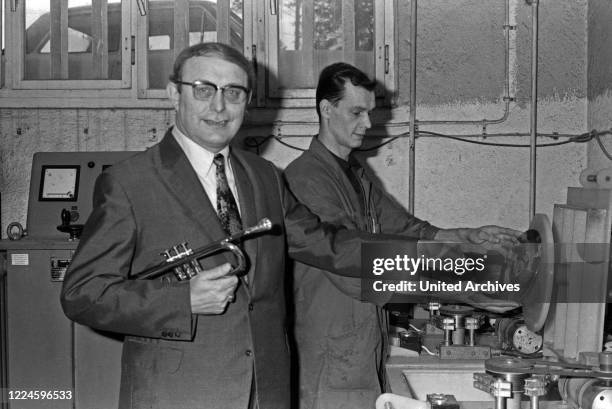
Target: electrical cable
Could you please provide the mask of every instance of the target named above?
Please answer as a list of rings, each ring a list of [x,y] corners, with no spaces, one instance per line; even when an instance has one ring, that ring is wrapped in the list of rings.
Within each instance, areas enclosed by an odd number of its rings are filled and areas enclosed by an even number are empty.
[[[307,150],[308,149],[301,148],[294,146],[282,141],[279,137],[273,136],[274,139],[283,145],[293,149],[298,150],[303,152]]]
[[[535,145],[538,147],[548,147],[559,146],[574,143],[585,143],[595,139],[605,156],[612,161],[612,155],[605,147],[600,137],[608,134],[612,134],[612,130],[599,131],[593,130],[579,135],[552,133],[554,134],[538,134],[539,137],[555,139],[562,138],[567,138],[567,140]],[[426,135],[454,140],[462,142],[486,146],[528,148],[530,144],[517,144],[480,141],[465,139],[467,137],[475,137],[480,136],[485,137],[488,135],[464,135],[458,136],[429,131],[417,131],[417,137]],[[252,148],[256,148],[258,153],[260,147],[270,139],[274,139],[278,142],[285,146],[302,152],[308,150],[284,142],[281,137],[270,135],[257,142],[256,137],[250,137],[245,139],[245,145]],[[357,151],[363,152],[376,150],[408,134],[404,133],[393,137],[384,142],[368,148],[355,149]],[[508,136],[529,136],[526,134],[518,134],[508,134]],[[504,136],[502,134],[496,135],[497,136]]]
[[[355,150],[357,151],[364,152],[369,151],[376,150],[385,145],[394,141],[399,138],[399,136],[395,136],[389,140],[382,143],[373,147],[367,148],[361,148]]]
[[[437,354],[432,352],[432,351],[429,350],[426,346],[422,345],[422,349],[427,353],[430,355],[435,356],[437,356]]]
[[[573,143],[584,143],[593,139],[593,137],[609,133],[609,131],[603,131],[598,133],[590,132],[578,135],[541,134],[537,136],[552,138],[567,137],[568,139],[564,141],[535,145],[538,147],[543,147],[558,146]],[[422,134],[451,139],[463,142],[481,145],[505,147],[531,147],[527,144],[519,144],[499,143],[479,141],[470,140],[457,136],[448,135],[429,131],[418,131],[418,134]]]
[[[419,333],[423,332],[423,330],[418,328],[412,324],[408,324],[410,325],[408,326],[414,330]]]
[[[600,148],[606,157],[610,160],[612,160],[612,157],[603,144],[600,138],[601,134],[601,133],[595,135],[595,138]]]

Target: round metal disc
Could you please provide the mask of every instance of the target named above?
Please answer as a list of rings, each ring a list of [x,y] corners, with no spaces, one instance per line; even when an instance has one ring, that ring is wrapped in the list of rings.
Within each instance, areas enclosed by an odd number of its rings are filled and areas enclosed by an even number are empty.
[[[540,261],[537,265],[536,271],[530,273],[534,274],[526,291],[522,296],[523,311],[525,322],[529,330],[536,332],[541,330],[545,323],[548,314],[554,281],[554,254],[553,237],[551,224],[547,216],[543,214],[535,214],[529,229],[537,230],[541,238]]]
[[[533,367],[529,362],[526,362],[519,358],[511,357],[499,357],[485,360],[485,370],[489,372],[506,374],[509,373],[523,373]]]
[[[473,313],[474,312],[474,308],[466,306],[454,304],[450,304],[448,305],[444,305],[440,307],[440,313],[446,314],[449,315],[469,315]]]

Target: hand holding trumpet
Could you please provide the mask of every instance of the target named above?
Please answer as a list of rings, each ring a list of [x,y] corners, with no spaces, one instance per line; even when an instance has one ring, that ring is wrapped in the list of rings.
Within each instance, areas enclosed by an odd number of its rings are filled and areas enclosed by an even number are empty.
[[[204,270],[189,281],[191,309],[193,314],[222,314],[225,310],[228,304],[234,300],[234,295],[239,280],[237,276],[229,273],[232,267],[228,262],[208,270]]]
[[[222,314],[230,303],[234,301],[235,293],[239,279],[237,275],[245,269],[247,263],[245,256],[240,248],[233,243],[243,240],[252,235],[268,231],[273,227],[270,219],[264,218],[255,225],[218,242],[193,251],[184,244],[180,252],[175,245],[173,254],[169,251],[165,252],[167,261],[135,275],[133,279],[155,279],[166,276],[169,280],[171,276],[180,281],[189,280],[191,312],[195,314]],[[197,260],[222,251],[231,251],[239,262],[235,268],[229,262],[204,271]]]

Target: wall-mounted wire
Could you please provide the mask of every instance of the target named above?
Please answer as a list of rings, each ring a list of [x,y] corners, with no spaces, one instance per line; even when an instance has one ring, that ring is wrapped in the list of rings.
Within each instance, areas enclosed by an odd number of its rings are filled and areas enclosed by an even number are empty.
[[[260,152],[260,148],[271,139],[275,140],[281,144],[292,149],[304,152],[308,149],[301,148],[284,142],[281,138],[274,135],[269,135],[266,137],[252,137],[252,136],[245,138],[244,143],[247,147],[256,149],[256,152],[259,156]]]
[[[606,157],[610,160],[612,160],[612,156],[607,150],[603,144],[600,138],[600,136],[604,133],[598,133],[594,135],[594,136],[600,148]],[[612,133],[612,130],[605,132],[606,133]]]
[[[560,134],[556,133],[548,134],[538,134],[538,137],[554,139],[567,138],[566,140],[556,142],[536,144],[537,147],[551,147],[564,145],[572,143],[585,143],[595,139],[605,156],[612,161],[612,156],[605,147],[601,140],[601,136],[606,135],[612,135],[612,129],[608,130],[600,131],[593,130],[582,134]],[[419,130],[416,134],[417,137],[436,137],[450,139],[462,142],[480,145],[499,147],[522,148],[529,148],[530,144],[521,144],[503,143],[473,140],[465,138],[472,137],[478,137],[483,135],[450,135],[436,132]],[[285,142],[281,138],[274,135],[270,135],[266,137],[249,137],[245,139],[245,146],[256,149],[258,154],[260,153],[260,147],[272,139],[287,147],[300,151],[306,151],[306,149],[295,146]],[[394,137],[386,141],[371,147],[355,149],[357,151],[363,152],[376,150],[402,137],[408,136],[408,132]],[[516,136],[530,136],[526,133],[511,133],[509,134],[503,134],[487,135],[487,137]]]
[[[610,131],[605,131],[593,133],[593,131],[587,133],[576,135],[543,134],[538,134],[539,137],[544,137],[556,139],[562,137],[566,137],[566,140],[562,141],[535,145],[538,147],[547,147],[558,146],[573,143],[585,143],[593,139],[594,137],[605,134],[610,133]],[[519,144],[503,143],[480,141],[465,139],[465,137],[449,135],[428,131],[418,131],[417,136],[427,135],[450,139],[473,144],[500,147],[508,147],[529,148],[530,144]],[[523,136],[528,136],[527,134]]]
[[[396,136],[384,142],[375,146],[367,148],[360,148],[355,150],[360,151],[364,152],[367,151],[371,151],[376,150],[383,146],[392,142],[399,138],[399,136]]]

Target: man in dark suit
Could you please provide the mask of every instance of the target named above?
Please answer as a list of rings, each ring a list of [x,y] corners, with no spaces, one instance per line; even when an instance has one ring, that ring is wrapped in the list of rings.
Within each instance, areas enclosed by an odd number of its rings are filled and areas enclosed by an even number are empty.
[[[365,239],[382,240],[369,234],[324,225],[287,192],[274,165],[258,156],[228,147],[241,125],[253,86],[252,66],[241,53],[223,44],[203,43],[184,50],[177,58],[167,92],[176,110],[176,122],[159,144],[105,171],[97,181],[94,196],[94,209],[85,227],[78,249],[66,274],[62,295],[62,305],[68,317],[85,325],[126,335],[123,348],[120,408],[191,409],[239,408],[284,409],[289,408],[289,354],[285,328],[284,267],[286,254],[297,260],[342,274],[359,274],[360,243]],[[132,280],[131,276],[159,262],[159,252],[186,240],[194,248],[222,239],[263,217],[269,217],[280,232],[244,241],[243,246],[251,267],[241,280],[228,273],[230,256],[223,253],[202,260],[204,271],[188,281]],[[512,231],[489,236],[493,242],[513,235]]]

